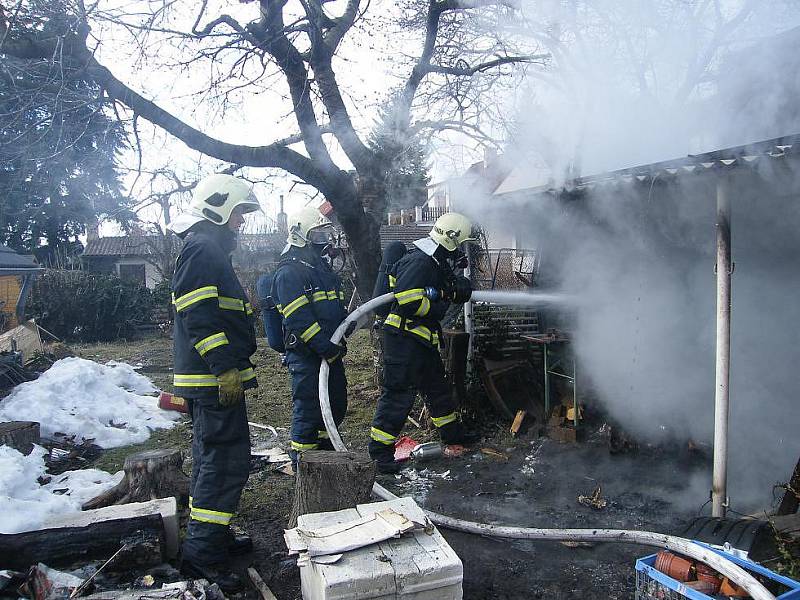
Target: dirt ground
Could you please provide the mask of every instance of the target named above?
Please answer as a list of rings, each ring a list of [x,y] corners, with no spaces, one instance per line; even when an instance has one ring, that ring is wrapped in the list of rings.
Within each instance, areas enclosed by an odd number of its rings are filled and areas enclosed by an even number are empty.
[[[632,455],[610,455],[603,435],[590,432],[585,444],[564,444],[544,438],[510,438],[503,423],[484,426],[482,447],[492,447],[499,453],[472,452],[462,459],[429,462],[395,476],[381,477],[381,483],[399,495],[412,495],[423,507],[453,516],[482,522],[535,527],[603,527],[674,531],[697,512],[705,498],[695,496],[691,483],[706,474],[707,463],[677,451],[644,450]],[[629,545],[607,544],[575,548],[552,542],[506,541],[442,531],[464,563],[464,598],[469,599],[577,598],[632,599],[635,587],[634,562],[652,550]],[[300,598],[298,569],[286,554],[282,534],[290,508],[294,483],[291,477],[266,469],[253,473],[244,492],[238,523],[252,535],[255,543],[254,564],[280,600]],[[291,408],[289,378],[276,353],[261,345],[256,356],[259,390],[248,399],[250,420],[277,428],[277,440],[268,432],[254,430],[254,445],[286,444]],[[350,342],[346,363],[349,382],[350,409],[341,433],[355,451],[365,451],[370,420],[378,394],[372,383],[372,355],[367,334],[361,331]],[[114,359],[136,365],[158,385],[170,390],[171,340],[167,337],[155,337],[129,343],[76,346],[74,350],[84,357],[100,361]],[[144,444],[106,451],[92,466],[117,471],[128,453],[144,448],[170,446],[182,448],[188,456],[190,429],[187,421],[169,431],[157,432]],[[607,506],[599,511],[577,503],[578,495],[590,495],[599,484]],[[410,427],[405,433],[423,442],[431,433]]]

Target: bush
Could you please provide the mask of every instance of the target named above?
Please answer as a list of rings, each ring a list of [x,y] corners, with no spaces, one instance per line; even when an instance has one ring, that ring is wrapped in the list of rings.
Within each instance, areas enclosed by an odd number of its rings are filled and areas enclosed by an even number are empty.
[[[79,271],[48,270],[39,276],[34,284],[27,306],[27,315],[37,319],[41,326],[63,339],[85,342],[108,341],[131,336],[138,325],[148,323],[155,304],[154,294],[144,286],[115,277]]]

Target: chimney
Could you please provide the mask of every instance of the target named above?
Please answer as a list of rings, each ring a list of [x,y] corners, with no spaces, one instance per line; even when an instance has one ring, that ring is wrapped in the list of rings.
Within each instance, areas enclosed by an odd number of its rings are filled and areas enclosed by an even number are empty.
[[[497,161],[498,156],[497,149],[490,147],[486,147],[484,150],[484,169],[488,169],[494,167]]]
[[[280,210],[277,216],[277,231],[282,234],[288,234],[288,222],[286,213],[284,211],[284,196],[280,194]]]
[[[99,223],[96,218],[92,217],[90,222],[87,222],[85,227],[86,227],[87,242],[99,239]]]

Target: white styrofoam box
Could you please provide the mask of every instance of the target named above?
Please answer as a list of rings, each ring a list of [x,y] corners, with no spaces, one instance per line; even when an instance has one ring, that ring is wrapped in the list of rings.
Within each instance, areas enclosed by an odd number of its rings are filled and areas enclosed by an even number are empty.
[[[463,567],[459,558],[437,529],[433,528],[433,532],[416,531],[383,542],[344,553],[341,559],[331,564],[321,564],[312,558],[300,568],[303,600],[364,600],[383,599],[424,600],[462,600]],[[387,508],[391,508],[416,522],[425,523],[425,515],[412,498],[400,498],[395,500],[360,505],[355,508],[333,512],[302,515],[298,517],[298,528],[311,529],[349,522]]]

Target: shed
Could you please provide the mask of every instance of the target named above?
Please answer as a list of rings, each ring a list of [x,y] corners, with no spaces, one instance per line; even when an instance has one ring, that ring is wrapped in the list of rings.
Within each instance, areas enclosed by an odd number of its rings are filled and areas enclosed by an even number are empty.
[[[24,320],[24,313],[25,303],[32,283],[35,277],[42,269],[31,255],[22,255],[5,246],[0,246],[0,330],[5,331],[16,326]]]
[[[155,287],[162,279],[156,266],[164,238],[160,236],[139,236],[114,236],[104,237],[88,240],[82,257],[88,270],[107,275],[115,275],[123,279],[134,281],[151,288]],[[176,238],[172,238],[178,248],[181,242]]]

